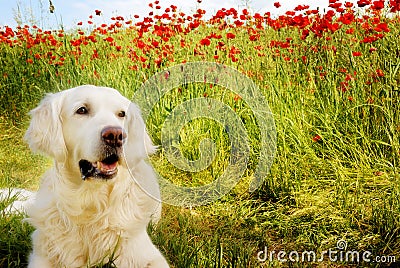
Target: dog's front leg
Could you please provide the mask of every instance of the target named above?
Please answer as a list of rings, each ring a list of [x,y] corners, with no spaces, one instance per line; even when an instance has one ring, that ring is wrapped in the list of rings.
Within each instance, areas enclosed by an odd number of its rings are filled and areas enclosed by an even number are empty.
[[[149,262],[146,266],[146,268],[168,268],[169,266],[167,262],[164,257],[160,254],[160,256],[156,258]]]
[[[121,244],[120,250],[115,263],[117,267],[152,268],[168,268],[169,266],[166,260],[159,250],[155,246],[152,242],[150,238],[145,230],[140,233]]]
[[[52,268],[52,266],[48,259],[39,255],[35,254],[35,252],[32,252],[29,258],[29,261],[28,268]]]

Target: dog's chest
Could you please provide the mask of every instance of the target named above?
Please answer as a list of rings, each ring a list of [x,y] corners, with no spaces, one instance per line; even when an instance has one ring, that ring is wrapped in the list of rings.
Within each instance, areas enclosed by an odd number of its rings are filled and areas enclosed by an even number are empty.
[[[78,208],[66,207],[60,210],[53,211],[46,220],[36,227],[46,235],[48,243],[47,248],[49,255],[57,256],[58,262],[65,263],[67,267],[79,266],[84,266],[88,264],[106,263],[111,258],[117,256],[120,249],[126,239],[134,237],[139,232],[145,230],[147,224],[146,217],[141,217],[137,215],[145,215],[135,201],[131,193],[126,193],[121,195],[117,198],[107,194],[88,197],[85,203],[81,208],[81,212],[77,215],[66,214],[65,211],[70,211]],[[73,263],[69,263],[67,256],[63,256],[66,251],[69,256],[75,256]]]

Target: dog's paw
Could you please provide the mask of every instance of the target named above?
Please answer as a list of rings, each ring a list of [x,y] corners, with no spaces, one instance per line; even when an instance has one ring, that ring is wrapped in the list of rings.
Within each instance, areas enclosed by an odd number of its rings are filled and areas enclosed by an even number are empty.
[[[160,256],[160,257],[154,260],[153,260],[146,265],[145,268],[169,268],[169,266],[167,262],[164,257]]]

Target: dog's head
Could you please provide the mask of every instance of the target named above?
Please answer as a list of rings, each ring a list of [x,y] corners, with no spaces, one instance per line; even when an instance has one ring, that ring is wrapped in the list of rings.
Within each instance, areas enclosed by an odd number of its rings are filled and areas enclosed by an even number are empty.
[[[83,179],[92,178],[112,179],[118,172],[119,165],[126,167],[134,167],[136,163],[147,157],[148,154],[154,153],[155,148],[152,144],[151,140],[146,131],[145,125],[138,107],[120,94],[117,90],[105,87],[87,86],[81,86],[53,94],[47,95],[37,107],[31,111],[31,121],[25,137],[32,150],[44,153],[52,157],[57,162],[68,166],[69,170],[79,173]]]

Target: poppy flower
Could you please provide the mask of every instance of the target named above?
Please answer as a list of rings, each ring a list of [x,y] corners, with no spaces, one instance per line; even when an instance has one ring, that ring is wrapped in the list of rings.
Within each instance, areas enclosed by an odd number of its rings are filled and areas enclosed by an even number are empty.
[[[249,38],[251,41],[255,41],[259,40],[260,36],[259,34],[254,34],[256,35],[250,35]]]
[[[312,139],[313,142],[319,142],[322,138],[320,135],[316,134]]]
[[[353,7],[353,3],[349,2],[345,2],[345,6],[346,8],[350,8]]]
[[[226,34],[227,39],[234,39],[235,38],[235,34],[229,32],[229,33]]]
[[[387,23],[380,23],[373,29],[378,32],[384,31],[385,32],[390,32],[389,28],[388,27]]]
[[[384,8],[384,1],[374,1],[372,4],[371,8],[375,10],[380,10]]]
[[[300,11],[307,10],[309,7],[309,5],[299,5],[295,7],[294,11]]]
[[[385,76],[384,72],[380,69],[377,69],[376,72],[377,76],[380,77],[384,77]]]
[[[96,49],[93,50],[92,59],[96,59],[100,57],[99,56],[98,53]]]
[[[378,48],[373,47],[372,46],[369,50],[370,54],[371,53],[378,50],[376,49]]]
[[[111,43],[115,40],[113,38],[109,36],[110,37],[105,38],[104,40],[110,43]]]
[[[400,11],[400,2],[397,0],[390,0],[389,2],[390,8],[391,6],[390,12],[394,13],[398,11]]]
[[[204,46],[209,46],[211,42],[210,41],[208,38],[204,38],[200,40],[200,44]]]
[[[363,7],[371,4],[371,1],[369,0],[361,0],[357,1],[358,8],[359,7]]]

